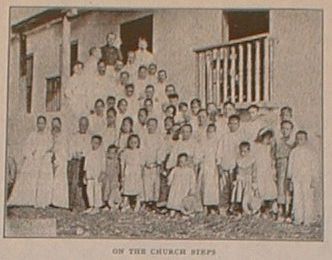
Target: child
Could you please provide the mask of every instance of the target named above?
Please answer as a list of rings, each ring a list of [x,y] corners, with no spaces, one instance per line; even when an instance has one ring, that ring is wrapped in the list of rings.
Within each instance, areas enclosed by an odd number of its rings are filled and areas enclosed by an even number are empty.
[[[94,112],[90,117],[89,122],[90,120],[90,128],[91,134],[96,135],[101,135],[103,132],[106,126],[106,122],[105,115],[104,111],[105,107],[104,101],[101,99],[97,99],[95,102],[95,107]]]
[[[188,155],[185,153],[183,153],[178,156],[178,164],[171,172],[168,178],[168,185],[170,186],[170,190],[168,199],[167,208],[171,210],[170,214],[171,218],[175,216],[176,211],[183,212],[183,199],[189,195],[195,193],[195,187],[196,183],[195,178],[195,174],[192,168],[188,164]]]
[[[241,204],[243,213],[248,214],[255,214],[259,209],[261,203],[256,204],[254,198],[256,194],[257,197],[257,190],[255,182],[256,180],[256,162],[254,157],[250,153],[250,142],[241,142],[239,146],[240,152],[236,160],[236,179],[233,183],[233,188],[231,198],[231,206],[229,210],[230,213],[234,213],[234,211],[236,204]]]
[[[278,220],[282,222],[288,214],[288,205],[287,198],[290,198],[289,192],[287,189],[287,184],[286,180],[289,156],[291,151],[294,146],[294,142],[290,139],[293,131],[293,123],[290,121],[283,121],[280,126],[281,128],[281,135],[276,141],[276,148],[275,155],[276,159],[277,177],[278,197],[277,202],[278,200]]]
[[[179,107],[178,105],[179,112],[176,118],[175,119],[176,122],[181,124],[188,123],[189,123],[190,119],[190,117],[188,111],[188,104],[184,102],[180,102]]]
[[[103,136],[104,142],[107,145],[113,144],[117,143],[118,134],[117,117],[117,111],[113,108],[111,108],[107,110],[106,115],[107,126],[106,127],[104,130]]]
[[[115,110],[116,98],[113,96],[108,96],[106,100],[106,102],[107,110],[111,108],[114,108]]]
[[[277,178],[276,173],[275,163],[273,154],[274,152],[272,145],[273,132],[269,129],[262,129],[258,134],[256,141],[255,152],[256,163],[257,169],[257,183],[259,192],[263,205],[262,209],[263,217],[268,217],[266,210],[268,210],[275,218],[277,211],[277,205],[276,201],[277,197],[277,189],[276,182]]]
[[[218,169],[216,163],[216,158],[218,146],[218,143],[216,135],[216,127],[214,124],[210,124],[207,128],[205,141],[203,142],[203,146],[201,146],[201,157],[200,161],[201,165],[201,169],[199,177],[199,184],[200,190],[202,194],[202,199],[204,207],[204,211],[207,215],[210,211],[211,214],[215,214],[219,203],[219,178]]]
[[[122,178],[121,176],[122,184],[122,195],[124,196],[124,200],[123,211],[127,211],[130,207],[129,200],[135,198],[136,200],[135,212],[139,211],[143,193],[142,167],[142,152],[140,148],[140,140],[138,136],[134,134],[129,136],[127,144],[127,148],[125,150],[121,155],[121,168]]]
[[[169,105],[165,110],[165,117],[170,117],[175,118],[176,114],[176,107],[172,105]]]
[[[308,143],[308,136],[307,132],[303,131],[298,131],[296,134],[296,147],[291,151],[289,159],[288,177],[291,181],[293,185],[293,218],[294,224],[301,224],[308,225],[315,221],[314,211],[313,198],[314,193],[313,186],[315,180],[314,175],[317,171],[318,168],[317,163],[317,159],[314,152],[310,147]]]
[[[86,181],[87,187],[87,192],[89,208],[84,212],[90,214],[95,214],[99,213],[99,209],[102,205],[102,186],[99,178],[103,170],[104,156],[104,152],[102,146],[102,137],[98,135],[94,135],[91,139],[91,149],[87,153],[85,160]]]
[[[133,121],[131,117],[127,117],[123,119],[120,130],[119,139],[118,141],[120,152],[124,150],[127,146],[128,142],[128,138],[133,132]]]
[[[120,170],[121,168],[118,151],[118,147],[114,145],[110,145],[107,150],[105,164],[105,170],[100,177],[100,181],[102,182],[102,191],[103,203],[104,203],[103,207],[104,211],[111,209],[112,210],[118,209],[121,201],[120,188],[119,176],[120,178]]]

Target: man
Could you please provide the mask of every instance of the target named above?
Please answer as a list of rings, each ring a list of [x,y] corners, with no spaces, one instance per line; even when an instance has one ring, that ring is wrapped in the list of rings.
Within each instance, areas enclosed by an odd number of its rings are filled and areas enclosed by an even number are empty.
[[[117,36],[115,33],[111,32],[112,33],[107,34],[106,38],[107,44],[102,47],[101,48],[102,58],[100,59],[106,63],[106,66],[115,66],[117,60],[122,60],[122,56],[121,53],[115,45],[115,43]]]
[[[139,38],[138,47],[138,51],[137,49],[135,53],[136,57],[136,61],[139,66],[143,65],[147,66],[153,62],[153,54],[151,53],[147,50],[148,44],[145,38]]]

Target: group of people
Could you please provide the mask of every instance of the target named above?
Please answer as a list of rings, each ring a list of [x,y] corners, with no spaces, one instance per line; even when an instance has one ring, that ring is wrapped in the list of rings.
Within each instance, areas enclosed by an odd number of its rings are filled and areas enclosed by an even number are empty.
[[[41,115],[37,119],[37,130],[31,134],[23,148],[24,161],[20,168],[20,172],[7,205],[28,205],[42,208],[52,206],[73,209],[83,204],[85,214],[97,214],[101,211],[114,210],[128,211],[151,210],[155,212],[169,212],[170,216],[194,214],[199,211],[208,214],[247,214],[265,217],[274,217],[280,221],[288,220],[298,224],[309,224],[315,220],[314,200],[315,184],[317,177],[317,160],[311,147],[308,143],[308,132],[296,128],[291,107],[282,107],[279,118],[268,120],[262,116],[258,105],[250,105],[247,109],[248,120],[244,120],[232,102],[225,102],[221,110],[213,103],[209,103],[204,109],[198,97],[187,103],[180,98],[173,84],[169,84],[166,71],[158,69],[144,39],[139,40],[137,52],[129,52],[127,63],[123,67],[121,51],[114,45],[117,36],[112,33],[107,36],[107,44],[102,47],[91,47],[89,60],[84,63],[76,62],[73,73],[64,92],[65,103],[63,117],[54,117],[48,129],[46,117]]]

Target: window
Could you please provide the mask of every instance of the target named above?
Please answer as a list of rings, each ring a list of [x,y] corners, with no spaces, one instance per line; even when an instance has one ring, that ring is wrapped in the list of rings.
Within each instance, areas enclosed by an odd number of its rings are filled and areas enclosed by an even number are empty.
[[[127,22],[121,24],[121,31],[120,33],[122,42],[121,49],[122,54],[123,58],[123,62],[126,63],[127,59],[127,55],[128,51],[136,51],[138,47],[138,40],[141,36],[146,39],[148,44],[148,51],[153,52],[152,40],[153,22],[153,16],[149,15],[142,18]]]
[[[32,103],[32,94],[33,76],[33,55],[31,54],[26,57],[26,97],[27,113],[31,113]]]
[[[73,75],[73,69],[74,65],[78,60],[78,41],[74,41],[72,42],[71,43],[70,55],[71,59],[71,74],[69,75]]]
[[[25,76],[27,71],[26,68],[26,53],[27,49],[26,36],[22,34],[20,34],[20,54],[19,58],[20,70],[20,74],[21,76]]]
[[[46,103],[46,111],[49,112],[56,112],[61,110],[61,77],[57,76],[59,77],[46,78],[47,82]]]

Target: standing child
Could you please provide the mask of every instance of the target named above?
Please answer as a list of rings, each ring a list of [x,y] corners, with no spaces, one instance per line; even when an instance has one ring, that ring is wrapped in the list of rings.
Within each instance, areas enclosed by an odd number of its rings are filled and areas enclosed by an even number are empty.
[[[256,176],[256,162],[254,157],[250,153],[250,142],[241,142],[239,146],[240,153],[236,161],[236,178],[233,184],[234,186],[232,191],[231,200],[231,206],[229,210],[230,213],[233,213],[236,206],[241,206],[243,213],[248,214],[255,214],[259,210],[260,204],[255,203],[255,197],[257,197]]]
[[[102,143],[102,137],[98,135],[94,135],[91,139],[91,149],[87,153],[85,161],[86,180],[87,186],[87,192],[89,208],[84,212],[90,214],[95,214],[99,213],[99,209],[102,205],[102,186],[100,181],[100,176],[103,170],[104,157],[104,153]]]
[[[168,183],[170,186],[170,191],[168,199],[167,208],[171,210],[171,218],[175,216],[176,211],[183,212],[183,202],[184,198],[191,194],[195,194],[195,188],[196,184],[195,177],[195,173],[192,167],[189,166],[188,161],[188,154],[183,153],[178,156],[178,164],[171,172],[168,178]]]
[[[118,147],[114,145],[110,145],[107,150],[105,164],[105,170],[100,177],[102,184],[102,193],[103,201],[104,205],[103,206],[104,210],[113,210],[118,209],[121,201],[120,188],[119,176],[120,178],[120,163],[118,151]]]
[[[121,168],[122,178],[121,176],[122,184],[122,195],[124,196],[124,200],[123,211],[127,211],[130,207],[130,200],[136,199],[135,212],[139,211],[143,193],[142,167],[142,152],[140,148],[140,140],[138,135],[133,134],[129,136],[126,149],[121,155]]]

